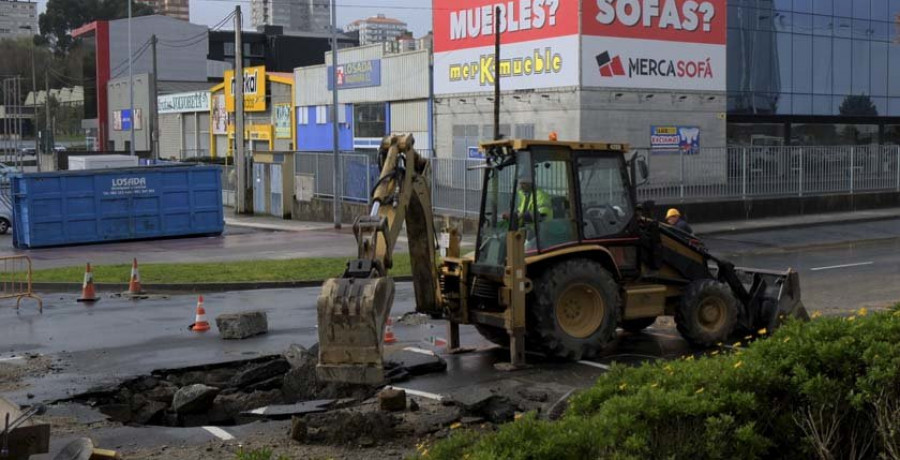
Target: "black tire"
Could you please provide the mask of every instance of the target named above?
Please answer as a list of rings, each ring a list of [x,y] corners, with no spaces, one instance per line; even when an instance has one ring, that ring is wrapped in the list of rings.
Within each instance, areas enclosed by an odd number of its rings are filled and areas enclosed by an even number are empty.
[[[623,320],[621,324],[621,328],[626,331],[633,333],[637,333],[649,327],[655,323],[658,317],[649,317],[647,318],[642,318],[627,320]]]
[[[686,289],[682,299],[682,303],[676,311],[675,320],[677,328],[681,335],[692,344],[707,347],[727,340],[735,330],[739,316],[738,302],[728,285],[712,280],[699,280],[691,283]]]
[[[7,234],[11,226],[10,222],[6,219],[4,218],[0,218],[0,234]]]
[[[509,347],[509,335],[505,329],[481,324],[475,324],[474,326],[481,336],[487,340],[497,345],[504,347]]]
[[[590,259],[573,259],[560,262],[545,269],[536,278],[531,303],[528,308],[526,321],[528,336],[526,343],[530,349],[547,355],[573,360],[592,357],[615,340],[622,302],[619,287],[612,275],[600,264]]]

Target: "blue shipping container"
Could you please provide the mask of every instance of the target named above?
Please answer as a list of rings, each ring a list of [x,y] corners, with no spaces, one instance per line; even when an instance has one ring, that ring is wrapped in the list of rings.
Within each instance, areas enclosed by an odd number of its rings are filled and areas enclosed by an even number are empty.
[[[91,243],[197,235],[221,234],[224,229],[221,177],[220,167],[212,166],[158,166],[150,167],[26,174],[11,177],[14,212],[14,246],[18,248],[31,248]]]

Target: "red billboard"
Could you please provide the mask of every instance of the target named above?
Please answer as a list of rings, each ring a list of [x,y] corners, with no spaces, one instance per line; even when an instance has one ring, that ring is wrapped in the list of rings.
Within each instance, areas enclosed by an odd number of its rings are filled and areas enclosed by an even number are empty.
[[[487,91],[493,86],[493,59],[495,24],[499,26],[503,46],[501,56],[501,76],[504,80],[503,88],[509,90],[557,87],[578,85],[578,66],[579,0],[433,0],[435,72],[435,93],[440,94]]]
[[[584,0],[583,27],[583,35],[656,40],[672,42],[715,44],[726,44],[727,23],[726,0],[708,0],[701,2],[693,0]]]

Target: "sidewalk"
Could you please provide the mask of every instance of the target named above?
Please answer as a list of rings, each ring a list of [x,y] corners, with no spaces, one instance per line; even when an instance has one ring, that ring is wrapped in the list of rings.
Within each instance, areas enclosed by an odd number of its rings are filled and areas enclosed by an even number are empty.
[[[283,220],[276,217],[264,216],[235,216],[233,212],[230,208],[225,208],[225,225],[230,226],[263,230],[297,232],[316,230],[334,230],[334,223],[314,222],[308,222],[293,220]],[[344,224],[342,228],[352,228],[352,225]]]
[[[887,208],[883,209],[836,213],[831,213],[769,218],[764,219],[692,224],[693,229],[697,235],[706,236],[743,233],[762,231],[812,227],[826,225],[870,222],[900,218],[900,208]]]
[[[887,208],[883,209],[850,212],[817,214],[760,219],[691,224],[697,235],[707,236],[744,233],[760,231],[800,228],[847,223],[859,223],[895,219],[900,219],[900,208]],[[286,220],[263,216],[245,216],[235,217],[232,212],[231,217],[225,217],[226,225],[264,230],[298,232],[320,230],[333,230],[333,224],[329,223]],[[352,233],[352,224],[343,224],[343,231]],[[475,235],[465,235],[471,237]]]

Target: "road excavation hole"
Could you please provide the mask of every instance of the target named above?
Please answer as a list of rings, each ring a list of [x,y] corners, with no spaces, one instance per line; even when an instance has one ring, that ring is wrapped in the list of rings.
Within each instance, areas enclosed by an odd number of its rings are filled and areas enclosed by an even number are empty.
[[[320,382],[316,379],[317,347],[308,350],[293,344],[283,355],[274,355],[224,363],[154,371],[150,374],[130,379],[112,387],[96,389],[76,396],[67,400],[93,407],[114,421],[129,425],[150,425],[174,427],[190,427],[211,425],[230,426],[251,423],[267,415],[250,413],[266,406],[290,404],[312,400],[359,401],[372,397],[377,388],[366,386]]]

